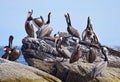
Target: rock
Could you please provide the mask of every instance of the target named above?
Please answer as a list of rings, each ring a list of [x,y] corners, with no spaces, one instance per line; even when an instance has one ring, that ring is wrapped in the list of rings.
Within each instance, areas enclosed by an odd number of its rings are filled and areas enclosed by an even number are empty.
[[[90,76],[90,74],[92,70],[92,66],[93,68],[94,64],[80,62],[77,64],[70,64],[67,62],[48,62],[42,61],[39,59],[31,58],[27,60],[30,65],[44,71],[53,75],[57,77],[63,81],[61,82],[119,82],[120,80],[120,71],[119,67],[118,67],[113,64],[113,67],[112,65],[105,70],[103,74],[104,74],[104,77],[97,77],[94,79],[93,80]],[[116,67],[118,68],[115,68]]]
[[[59,57],[58,53],[55,48],[55,47],[49,44],[49,39],[45,44],[44,49],[47,49],[43,51],[39,48],[36,48],[36,49],[31,46],[29,48],[24,45],[29,42],[26,41],[28,40],[23,40],[26,42],[23,42],[22,52],[26,61],[28,64],[29,65],[37,68],[55,76],[62,80],[62,82],[120,82],[120,58],[118,55],[117,57],[116,51],[118,54],[119,50],[118,52],[111,48],[107,47],[109,51],[109,56],[108,55],[109,62],[108,67],[103,71],[103,75],[105,76],[101,77],[97,76],[97,77],[93,79],[90,75],[93,67],[95,63],[102,60],[101,57],[101,52],[100,52],[96,50],[96,51],[98,58],[94,63],[88,63],[84,61],[83,63],[83,59],[80,59],[78,62],[78,64],[74,63],[73,64],[69,64],[69,59],[65,59],[64,61],[60,61],[62,60],[62,57]],[[82,45],[81,45],[82,50],[83,54],[84,54],[89,51],[86,46],[84,48],[83,45],[86,43],[84,42],[81,43],[85,43]],[[76,44],[74,44],[74,48],[70,43],[70,52],[72,52],[72,49],[73,51]],[[38,44],[40,48],[41,47],[42,47],[40,40]],[[32,42],[30,42],[31,45],[36,45]],[[94,47],[96,46],[89,44],[90,45]],[[23,38],[26,39],[30,39],[28,38]],[[113,50],[112,53],[110,51]],[[72,43],[73,44],[74,40]],[[115,53],[116,55],[113,54]],[[38,41],[37,39],[36,41]],[[44,39],[43,41],[45,41]],[[54,41],[53,42],[54,44]],[[87,45],[88,47],[88,44]]]
[[[0,82],[61,82],[59,79],[49,74],[35,68],[28,66],[23,65],[15,62],[13,62],[0,58]]]

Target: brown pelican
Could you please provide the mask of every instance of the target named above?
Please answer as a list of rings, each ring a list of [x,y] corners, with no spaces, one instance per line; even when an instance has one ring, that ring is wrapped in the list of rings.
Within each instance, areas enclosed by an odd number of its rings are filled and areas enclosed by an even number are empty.
[[[44,23],[45,23],[43,17],[41,15],[40,18],[33,18],[32,20],[34,24],[38,29],[41,28]],[[39,20],[41,17],[41,21]]]
[[[48,16],[48,20],[47,21],[41,28],[40,32],[38,34],[38,39],[39,37],[50,36],[51,33],[53,29],[51,28],[50,23],[50,18],[51,12],[49,12]]]
[[[31,11],[28,11],[28,14],[27,19],[25,23],[25,29],[29,37],[33,37],[34,39],[34,32],[33,25],[29,22],[33,19],[32,16],[33,10],[29,10]]]
[[[93,30],[92,26],[90,25],[92,25],[91,22],[90,17],[88,17],[87,23],[87,27],[86,28],[82,33],[82,40],[84,40],[87,32],[85,31],[89,30]]]
[[[98,39],[94,31],[93,32],[93,28],[91,22],[90,17],[88,17],[87,25],[86,29],[82,32],[82,40],[85,41],[96,44],[99,44]]]
[[[62,38],[61,36],[58,40],[57,38],[56,49],[60,55],[61,56],[64,58],[62,59],[66,58],[70,58],[71,54],[69,50],[67,48],[60,44],[62,44]]]
[[[71,22],[70,17],[68,12],[67,14],[65,14],[66,21],[68,26],[67,29],[68,33],[75,37],[79,38],[79,42],[80,40],[80,35],[78,31],[79,30],[76,30],[71,24]]]
[[[14,47],[12,50],[12,42],[14,37],[11,35],[9,38],[9,42],[8,46],[5,46],[4,49],[5,52],[3,56],[2,57],[2,58],[7,59],[11,61],[14,61],[19,58],[20,54],[20,51],[16,49],[18,47]]]
[[[102,75],[102,72],[106,69],[108,61],[108,56],[107,58],[108,53],[108,49],[106,47],[102,47],[102,49],[101,50],[105,58],[104,61],[102,61],[96,64],[93,68],[91,73],[91,77],[94,78],[99,75]]]
[[[8,44],[9,45],[4,47],[4,52],[5,52],[3,56],[2,57],[2,58],[7,59],[9,59],[9,55],[11,52],[12,47],[12,43],[14,38],[11,34],[9,37]]]
[[[59,32],[55,34],[54,33],[55,43],[56,45],[57,38],[58,40],[61,36],[62,38],[62,44],[66,44],[65,45],[67,44],[69,47],[70,45],[70,44],[68,40],[69,36],[70,37],[72,36],[68,33],[64,32]]]
[[[87,58],[86,58],[89,63],[93,63],[94,62],[96,58],[96,54],[94,48],[90,47],[89,54],[88,56],[87,54]]]
[[[69,63],[73,63],[79,60],[79,59],[82,55],[82,50],[81,52],[80,46],[77,46],[77,48],[72,54],[70,58],[70,59]]]

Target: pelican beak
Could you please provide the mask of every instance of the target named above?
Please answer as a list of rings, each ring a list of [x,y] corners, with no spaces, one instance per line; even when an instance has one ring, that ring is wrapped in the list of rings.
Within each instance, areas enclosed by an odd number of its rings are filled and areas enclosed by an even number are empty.
[[[31,9],[27,12],[32,14],[33,12],[33,10]]]

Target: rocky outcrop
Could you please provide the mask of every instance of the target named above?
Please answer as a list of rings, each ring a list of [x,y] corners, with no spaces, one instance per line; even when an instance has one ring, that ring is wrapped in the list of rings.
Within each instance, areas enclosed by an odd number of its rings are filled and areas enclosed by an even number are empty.
[[[49,74],[35,68],[28,66],[23,65],[18,63],[13,62],[3,59],[0,58],[0,82],[61,82],[59,79]]]
[[[120,55],[118,48],[117,50],[113,48],[106,46],[108,48],[109,52],[109,57],[108,55],[109,60],[108,67],[103,71],[103,75],[105,76],[98,76],[95,78],[91,78],[91,73],[93,66],[97,63],[102,60],[102,56],[100,51],[95,48],[96,50],[97,58],[94,63],[88,63],[85,61],[84,60],[84,54],[86,54],[89,50],[87,48],[88,44],[87,46],[80,44],[81,45],[81,49],[83,54],[83,58],[81,58],[76,64],[76,62],[71,64],[69,63],[69,59],[64,59],[58,53],[55,48],[54,43],[55,40],[52,36],[50,39],[50,36],[48,41],[48,38],[37,39],[26,37],[23,40],[22,52],[26,61],[28,64],[29,65],[37,68],[55,76],[62,80],[62,82],[119,82],[120,80],[120,59],[119,55]],[[70,46],[66,48],[68,48],[70,52],[74,51],[76,45],[79,45],[73,42],[75,41],[69,40]],[[91,46],[94,47],[94,45]]]

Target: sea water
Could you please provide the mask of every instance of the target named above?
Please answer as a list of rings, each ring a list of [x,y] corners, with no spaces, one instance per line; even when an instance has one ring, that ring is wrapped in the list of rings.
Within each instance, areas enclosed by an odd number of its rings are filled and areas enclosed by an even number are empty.
[[[25,60],[23,55],[21,54],[23,53],[21,53],[19,58],[14,62],[16,62],[26,65],[27,65],[27,62]],[[3,46],[0,46],[0,56],[1,58],[4,53],[5,53],[3,49]],[[18,46],[17,49],[21,51],[21,46]]]

